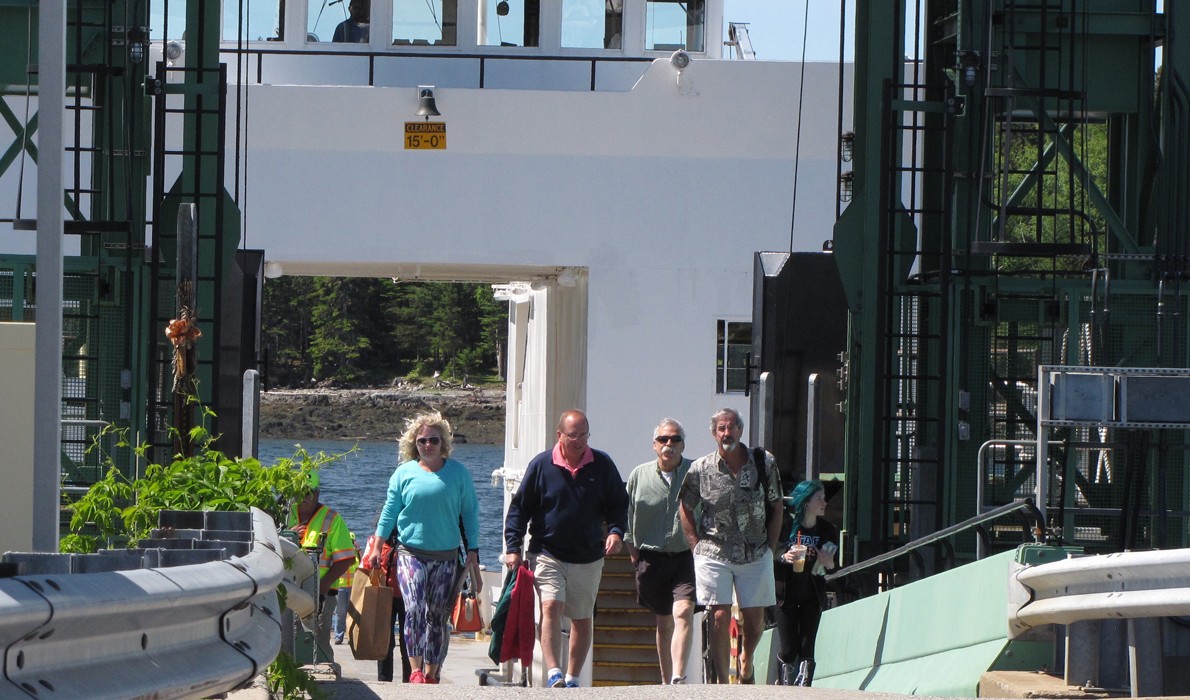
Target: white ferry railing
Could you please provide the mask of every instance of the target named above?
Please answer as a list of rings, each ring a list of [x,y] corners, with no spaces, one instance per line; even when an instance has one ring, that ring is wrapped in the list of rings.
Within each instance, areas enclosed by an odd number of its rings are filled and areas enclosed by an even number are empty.
[[[203,698],[232,690],[251,682],[279,653],[281,642],[280,615],[276,591],[284,571],[278,535],[271,517],[254,508],[251,514],[251,548],[247,555],[199,564],[94,573],[66,573],[75,555],[5,555],[5,559],[37,563],[36,557],[44,557],[49,569],[62,568],[64,573],[37,573],[0,578],[0,642],[5,650],[4,679],[0,683],[0,697],[65,698]],[[104,554],[88,560],[102,567]],[[113,552],[107,558],[120,559],[129,553]]]

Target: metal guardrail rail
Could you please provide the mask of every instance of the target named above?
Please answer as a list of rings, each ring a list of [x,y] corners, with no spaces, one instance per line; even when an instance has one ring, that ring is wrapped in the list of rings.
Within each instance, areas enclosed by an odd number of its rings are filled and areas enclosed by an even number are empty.
[[[1073,558],[1019,569],[1010,580],[1010,601],[1019,601],[1010,610],[1010,635],[1016,637],[1033,627],[1045,624],[1064,624],[1097,619],[1132,619],[1190,615],[1190,549],[1139,551]]]
[[[156,548],[85,555],[6,553],[1,560],[18,575],[0,579],[0,642],[5,652],[4,676],[0,683],[1,697],[62,698],[204,698],[249,684],[277,656],[281,645],[281,615],[275,591],[284,574],[282,550],[273,520],[261,510],[249,513],[181,513],[207,519],[203,530],[170,532],[177,547],[155,540]],[[251,524],[241,538],[226,528],[227,516],[245,516],[236,522]],[[224,556],[238,550],[243,556]]]

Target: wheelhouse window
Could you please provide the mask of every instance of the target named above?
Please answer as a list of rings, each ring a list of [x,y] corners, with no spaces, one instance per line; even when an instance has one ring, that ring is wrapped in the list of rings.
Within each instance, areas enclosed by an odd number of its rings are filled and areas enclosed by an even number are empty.
[[[458,6],[457,0],[394,0],[393,11],[392,41],[393,45],[418,45],[457,46],[457,28]]]
[[[477,44],[483,46],[534,47],[539,46],[540,14],[540,0],[479,0],[479,18]]]
[[[747,387],[748,365],[752,348],[752,324],[748,322],[733,322],[720,319],[717,323],[716,392],[720,394],[729,394],[744,393]]]
[[[562,21],[561,46],[566,48],[607,49],[621,49],[622,36],[623,0],[562,0]]]
[[[705,0],[646,0],[646,50],[671,51],[681,49],[694,52],[705,52]]]
[[[310,0],[307,4],[307,33],[306,38],[308,42],[368,43],[370,39],[371,0]]]
[[[242,37],[244,41],[280,41],[284,39],[283,28],[284,0],[255,0],[243,3],[245,17],[242,24]],[[235,42],[241,37],[240,0],[223,0],[222,41]],[[171,34],[173,8],[171,3]],[[319,0],[310,4],[321,4]]]

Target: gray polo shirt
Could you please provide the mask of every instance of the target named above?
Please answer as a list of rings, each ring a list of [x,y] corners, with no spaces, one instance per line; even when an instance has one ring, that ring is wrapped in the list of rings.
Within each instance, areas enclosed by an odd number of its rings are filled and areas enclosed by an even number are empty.
[[[627,491],[629,498],[627,530],[623,539],[639,549],[672,553],[687,551],[689,547],[683,534],[679,518],[678,494],[692,461],[684,457],[678,466],[672,471],[668,483],[656,460],[639,465],[631,473],[627,483]]]

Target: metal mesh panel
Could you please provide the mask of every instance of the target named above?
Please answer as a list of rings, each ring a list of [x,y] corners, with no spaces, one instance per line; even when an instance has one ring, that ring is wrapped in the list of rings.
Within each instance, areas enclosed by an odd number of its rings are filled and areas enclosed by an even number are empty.
[[[1164,298],[1159,305],[1155,289],[1132,293],[1115,293],[1108,302],[1081,297],[1063,298],[1067,314],[1052,313],[1052,302],[1037,297],[997,299],[997,321],[989,328],[990,360],[983,378],[988,388],[987,433],[990,439],[1035,441],[1038,364],[1073,363],[1104,366],[1184,366],[1187,304],[1185,298]],[[1060,527],[1063,540],[1095,553],[1141,548],[1186,546],[1190,517],[1190,496],[1187,492],[1187,468],[1190,464],[1185,431],[1125,429],[1094,426],[1056,428],[1050,437],[1065,443],[1050,450],[1047,512],[1052,524]],[[989,450],[983,477],[984,507],[1033,496],[1036,486],[1036,445],[997,445]],[[993,528],[992,536],[1006,547],[1020,541],[1019,527],[1007,525]]]
[[[130,290],[126,284],[108,292],[107,301],[99,302],[101,286],[97,275],[71,272],[64,275],[62,308],[63,328],[61,461],[63,482],[68,486],[86,486],[103,477],[105,452],[89,449],[105,423],[127,420],[127,408],[121,408],[120,366],[126,361],[117,349],[127,344],[129,335],[124,309],[129,302]],[[30,271],[31,265],[21,262],[6,270],[0,270],[0,308],[4,321],[16,317],[32,321],[36,308],[34,272]],[[127,451],[115,454],[113,438],[105,448],[121,465],[129,459]],[[14,312],[15,283],[24,285],[24,303]]]
[[[0,322],[11,322],[13,319],[13,309],[12,305],[14,284],[14,273],[10,270],[0,270]]]

